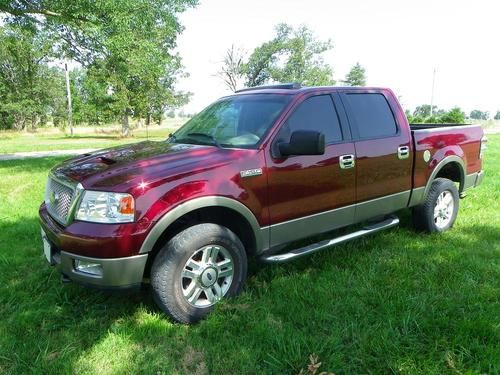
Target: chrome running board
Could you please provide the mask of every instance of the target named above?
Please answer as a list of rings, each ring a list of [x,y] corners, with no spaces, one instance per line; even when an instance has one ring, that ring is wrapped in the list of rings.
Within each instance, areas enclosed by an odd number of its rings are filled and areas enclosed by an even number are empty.
[[[338,237],[331,239],[329,239],[300,248],[292,250],[290,252],[266,256],[261,257],[261,260],[267,263],[280,263],[293,260],[303,256],[309,255],[318,251],[323,250],[329,247],[343,243],[357,238],[376,233],[376,232],[393,227],[399,224],[399,218],[392,216],[380,222],[368,225],[357,231]]]

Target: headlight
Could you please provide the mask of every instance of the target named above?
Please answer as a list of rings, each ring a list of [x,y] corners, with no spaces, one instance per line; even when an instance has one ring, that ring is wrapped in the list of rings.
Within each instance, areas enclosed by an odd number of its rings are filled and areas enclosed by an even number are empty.
[[[89,222],[108,223],[116,223],[133,222],[135,210],[134,203],[134,199],[130,194],[93,191],[85,191],[75,217],[75,219]]]

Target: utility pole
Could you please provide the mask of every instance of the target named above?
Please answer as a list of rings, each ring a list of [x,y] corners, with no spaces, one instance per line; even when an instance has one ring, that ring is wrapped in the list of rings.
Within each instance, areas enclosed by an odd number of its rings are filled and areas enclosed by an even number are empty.
[[[73,136],[73,132],[72,113],[72,102],[71,98],[70,81],[69,76],[68,65],[66,61],[65,64],[65,69],[66,85],[67,93],[68,113],[68,118],[70,129],[70,135]]]
[[[433,72],[432,87],[431,94],[430,111],[430,116],[434,115],[433,114],[433,108],[434,96],[435,80],[436,72],[436,68],[434,68]]]

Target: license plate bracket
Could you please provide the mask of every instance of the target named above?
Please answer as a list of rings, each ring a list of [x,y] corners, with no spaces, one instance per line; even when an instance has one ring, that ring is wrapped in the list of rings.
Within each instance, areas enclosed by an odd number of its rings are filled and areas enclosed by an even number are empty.
[[[43,248],[44,254],[48,262],[52,265],[54,264],[53,260],[52,259],[52,247],[43,229],[41,229],[41,235],[43,244]]]

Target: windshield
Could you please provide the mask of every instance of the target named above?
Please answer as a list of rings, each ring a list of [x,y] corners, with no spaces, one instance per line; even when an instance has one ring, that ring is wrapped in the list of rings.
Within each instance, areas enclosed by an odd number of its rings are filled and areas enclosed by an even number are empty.
[[[176,143],[211,144],[222,147],[252,148],[258,144],[291,99],[291,95],[261,94],[234,96],[222,99],[214,103],[195,116],[174,133],[170,141]]]

